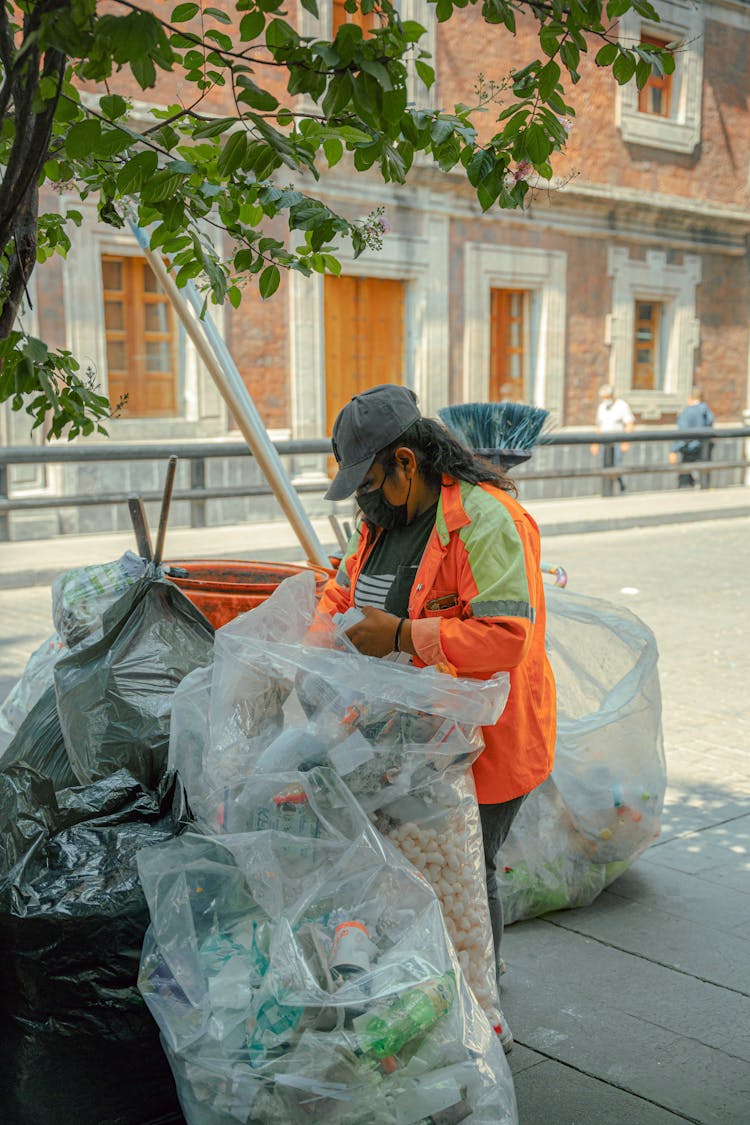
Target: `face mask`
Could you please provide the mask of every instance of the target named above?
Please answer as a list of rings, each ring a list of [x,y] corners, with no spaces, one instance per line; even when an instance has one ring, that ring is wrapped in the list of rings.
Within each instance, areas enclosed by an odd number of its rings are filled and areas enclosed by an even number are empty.
[[[406,501],[401,505],[393,505],[384,496],[382,487],[357,495],[356,500],[367,521],[386,530],[391,530],[404,527],[408,522],[408,502],[412,483],[410,478]]]

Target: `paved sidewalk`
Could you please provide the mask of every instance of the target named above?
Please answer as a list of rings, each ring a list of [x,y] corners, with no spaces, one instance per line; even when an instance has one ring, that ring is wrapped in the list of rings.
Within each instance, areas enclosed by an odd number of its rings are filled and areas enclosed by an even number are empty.
[[[750,515],[750,487],[701,491],[685,489],[660,492],[617,495],[610,498],[592,497],[528,501],[527,507],[539,524],[544,539],[571,534],[732,518]],[[73,567],[113,560],[135,545],[132,533],[121,532],[82,536],[59,536],[55,539],[18,541],[0,544],[0,589],[49,584],[61,572]],[[300,561],[302,551],[291,527],[285,520],[271,523],[243,524],[197,529],[175,527],[168,530],[166,541],[166,560],[231,558],[263,560]],[[313,526],[325,550],[331,554],[338,548],[328,519],[316,519]]]

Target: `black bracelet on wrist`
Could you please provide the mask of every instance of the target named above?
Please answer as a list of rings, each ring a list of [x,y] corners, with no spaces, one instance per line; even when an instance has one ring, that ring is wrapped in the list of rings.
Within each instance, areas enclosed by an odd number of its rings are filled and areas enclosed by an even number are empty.
[[[401,630],[405,620],[405,618],[401,618],[398,623],[395,633],[394,642],[394,650],[397,654],[401,651],[399,646],[399,642]]]

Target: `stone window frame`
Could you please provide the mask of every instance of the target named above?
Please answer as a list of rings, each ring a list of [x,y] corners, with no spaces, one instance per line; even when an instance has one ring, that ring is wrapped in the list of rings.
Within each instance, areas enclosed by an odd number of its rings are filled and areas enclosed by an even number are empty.
[[[382,249],[354,258],[349,248],[342,247],[337,253],[344,275],[397,279],[407,283],[405,336],[406,348],[404,380],[417,394],[422,411],[429,415],[449,402],[449,304],[448,281],[449,223],[446,217],[433,213],[423,213],[421,234],[405,235],[390,231],[384,236]],[[290,375],[292,434],[295,439],[318,438],[326,434],[324,281],[319,273],[307,278],[291,270],[289,291]],[[319,457],[301,458],[297,459],[298,473],[306,479],[324,476]]]
[[[464,250],[464,279],[463,393],[466,401],[487,401],[489,395],[491,335],[490,324],[491,300],[490,291],[494,288],[513,288],[531,291],[537,305],[538,327],[533,364],[534,405],[549,410],[552,422],[559,425],[563,422],[566,348],[566,288],[567,256],[566,252],[484,243],[467,243]]]
[[[414,20],[427,30],[420,40],[418,46],[430,53],[431,57],[428,61],[435,68],[436,38],[436,21],[435,6],[426,0],[395,0],[395,4],[404,20]],[[300,4],[298,24],[301,37],[331,39],[333,0],[318,0],[318,10],[319,14],[317,18]],[[407,98],[409,103],[418,104],[421,109],[435,109],[434,98],[435,84],[428,90],[417,75],[413,60],[407,62]]]
[[[66,332],[66,345],[81,364],[83,371],[89,364],[94,368],[104,393],[108,389],[106,355],[103,287],[100,263],[103,254],[143,257],[142,250],[131,233],[118,230],[99,221],[95,206],[77,201],[76,206],[83,215],[82,226],[71,234],[71,248],[63,263],[63,286]],[[193,436],[199,424],[201,434],[206,434],[205,425],[209,422],[212,436],[227,434],[228,411],[210,376],[199,358],[196,348],[175,313],[178,357],[178,410],[176,414],[157,418],[119,418],[109,424],[110,435],[120,440],[155,439],[164,435],[164,425],[168,425],[173,436]],[[208,309],[222,335],[225,317],[223,306]],[[62,207],[73,202],[72,197],[61,201]]]
[[[700,323],[695,314],[697,288],[701,281],[702,265],[700,256],[685,254],[681,265],[668,263],[666,251],[648,251],[644,260],[630,259],[628,249],[610,246],[608,254],[608,273],[612,278],[612,311],[606,318],[605,341],[610,347],[609,379],[635,412],[653,418],[679,409],[686,399],[694,378],[694,353],[700,342]],[[632,388],[634,315],[635,300],[650,298],[664,305],[663,323],[665,355],[664,386],[656,391],[636,390]]]
[[[664,0],[658,9],[664,22],[652,24],[633,11],[622,17],[619,27],[619,41],[628,46],[639,43],[643,34],[685,42],[676,55],[676,67],[673,75],[671,97],[675,115],[668,118],[639,111],[637,86],[634,80],[617,88],[616,123],[625,142],[691,155],[700,142],[702,122],[702,83],[705,17],[704,5],[685,0]]]

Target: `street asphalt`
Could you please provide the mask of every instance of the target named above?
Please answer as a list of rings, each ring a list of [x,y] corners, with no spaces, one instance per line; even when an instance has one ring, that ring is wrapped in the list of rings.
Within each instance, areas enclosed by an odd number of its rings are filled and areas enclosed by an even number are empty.
[[[714,494],[641,496],[529,504],[542,526],[544,561],[567,568],[570,589],[625,605],[653,628],[659,646],[665,744],[670,779],[660,839],[589,907],[556,913],[508,927],[504,941],[503,1005],[517,1043],[510,1056],[522,1125],[663,1125],[684,1121],[721,1125],[745,1125],[750,1119],[750,960],[746,936],[750,921],[750,750],[750,490],[736,489]],[[51,633],[49,575],[75,563],[111,560],[130,543],[101,536],[107,542],[67,543],[24,544],[28,566],[12,565],[19,544],[0,545],[0,700],[20,673],[31,650]],[[208,532],[174,531],[171,557],[254,557],[231,541],[228,529],[213,529],[214,551],[208,549]],[[268,549],[290,558],[288,537]]]

